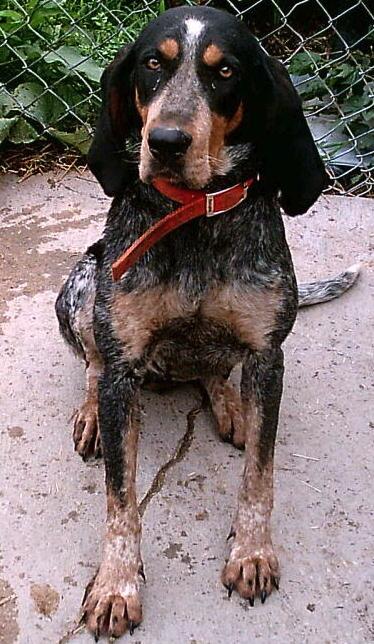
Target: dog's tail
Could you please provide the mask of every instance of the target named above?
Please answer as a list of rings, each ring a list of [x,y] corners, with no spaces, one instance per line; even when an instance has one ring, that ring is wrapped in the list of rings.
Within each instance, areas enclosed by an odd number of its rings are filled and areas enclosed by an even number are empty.
[[[299,309],[301,307],[323,303],[341,296],[346,291],[355,283],[360,271],[360,264],[355,264],[336,276],[328,279],[298,284]]]

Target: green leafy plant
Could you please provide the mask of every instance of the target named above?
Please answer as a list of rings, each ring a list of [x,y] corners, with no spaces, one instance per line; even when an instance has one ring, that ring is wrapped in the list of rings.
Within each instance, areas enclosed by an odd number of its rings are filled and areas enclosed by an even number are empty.
[[[343,123],[344,127],[348,126],[353,135],[357,137],[357,148],[359,152],[364,153],[372,152],[374,147],[374,136],[372,131],[374,127],[374,85],[373,66],[370,57],[358,51],[348,53],[345,59],[327,59],[326,55],[309,52],[300,52],[293,57],[289,66],[289,71],[294,77],[298,91],[304,102],[304,109],[314,110],[318,107],[325,107],[324,114],[334,116],[337,122]],[[342,122],[341,113],[345,115]]]
[[[16,0],[8,0],[0,14],[0,70],[2,82],[0,86],[0,144],[6,140],[15,143],[30,143],[40,138],[52,137],[76,148],[85,154],[90,144],[92,128],[99,106],[99,84],[103,69],[124,43],[134,38],[155,12],[164,10],[164,3],[157,0],[153,14],[141,1],[125,3],[121,0],[107,0],[105,5],[94,0],[28,0],[22,3]]]

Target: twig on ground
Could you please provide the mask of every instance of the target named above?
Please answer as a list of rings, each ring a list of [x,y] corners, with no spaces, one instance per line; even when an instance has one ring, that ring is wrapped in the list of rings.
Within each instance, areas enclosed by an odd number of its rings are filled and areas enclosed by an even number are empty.
[[[296,453],[293,453],[292,456],[308,460],[317,461],[321,460],[320,459],[315,457],[305,455]]]
[[[314,486],[303,480],[300,481],[310,488],[319,493],[323,492],[318,488]]]
[[[0,607],[3,606],[8,603],[14,599],[15,599],[15,595],[11,595],[7,597],[0,600]]]

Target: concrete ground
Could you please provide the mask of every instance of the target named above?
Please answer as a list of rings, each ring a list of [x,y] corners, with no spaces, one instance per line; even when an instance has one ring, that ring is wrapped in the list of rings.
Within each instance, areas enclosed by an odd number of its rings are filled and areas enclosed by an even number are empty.
[[[373,302],[370,289],[373,279],[372,200],[324,196],[309,214],[286,223],[299,278],[312,278],[331,274],[359,260],[364,265],[358,285],[338,301],[301,311],[285,350],[287,367],[275,467],[275,506],[272,528],[282,567],[281,589],[264,604],[251,607],[235,595],[229,600],[218,578],[227,549],[225,540],[234,510],[243,454],[218,441],[208,410],[188,414],[200,406],[200,393],[187,387],[162,395],[146,393],[143,398],[143,422],[139,469],[139,499],[144,498],[143,555],[148,582],[143,589],[144,622],[132,638],[133,644],[301,643],[359,643],[373,641],[373,427]],[[104,523],[105,502],[102,461],[86,464],[73,452],[70,416],[84,396],[84,369],[60,340],[52,307],[60,284],[83,249],[100,235],[108,203],[89,174],[53,176],[34,177],[18,185],[14,175],[1,179],[0,365],[1,397],[0,449],[2,460],[0,475],[0,643],[32,644],[77,642],[83,644],[93,641],[86,632],[74,633],[83,590],[99,563]]]

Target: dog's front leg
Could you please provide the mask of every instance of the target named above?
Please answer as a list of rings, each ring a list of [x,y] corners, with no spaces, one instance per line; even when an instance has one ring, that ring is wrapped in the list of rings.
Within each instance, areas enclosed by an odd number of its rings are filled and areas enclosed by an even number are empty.
[[[273,457],[283,379],[283,352],[279,347],[263,353],[257,353],[250,355],[243,365],[241,390],[246,427],[246,436],[245,447],[246,451],[244,472],[239,494],[237,512],[230,535],[233,539],[230,555],[222,574],[222,580],[231,595],[233,588],[253,606],[255,596],[259,595],[263,603],[274,587],[278,588],[279,578],[279,570],[278,561],[272,545],[270,521],[273,502]]]
[[[103,558],[97,574],[88,586],[83,603],[83,619],[96,638],[105,635],[119,637],[128,629],[131,633],[140,622],[142,614],[139,592],[139,575],[144,575],[140,553],[141,524],[136,499],[136,470],[139,423],[139,409],[138,405],[139,383],[131,376],[122,374],[106,368],[99,379],[99,421],[106,476],[107,498],[107,519]]]

